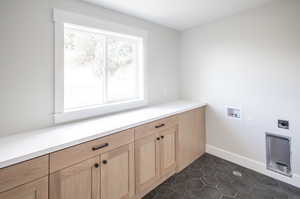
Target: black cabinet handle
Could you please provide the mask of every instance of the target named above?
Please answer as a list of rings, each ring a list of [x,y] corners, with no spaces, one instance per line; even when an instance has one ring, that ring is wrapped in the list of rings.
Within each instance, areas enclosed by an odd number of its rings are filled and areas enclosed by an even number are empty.
[[[107,164],[107,160],[103,160],[102,162],[103,164]]]
[[[92,148],[93,151],[95,151],[106,147],[110,145],[107,143],[104,144],[99,146],[97,146]]]
[[[160,138],[159,137],[156,138],[159,142]]]
[[[96,162],[94,165],[95,168],[98,168],[99,166],[98,162],[97,164]]]
[[[164,126],[165,126],[165,124],[161,124],[154,127],[156,128],[160,128]]]
[[[164,139],[164,136],[161,136],[161,139]]]

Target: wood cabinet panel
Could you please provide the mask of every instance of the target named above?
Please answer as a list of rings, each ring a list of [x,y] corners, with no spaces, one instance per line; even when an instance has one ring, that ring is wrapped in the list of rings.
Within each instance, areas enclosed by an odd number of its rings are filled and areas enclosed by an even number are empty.
[[[62,169],[87,159],[106,152],[114,149],[126,144],[130,143],[134,141],[134,132],[133,128],[128,130],[105,137],[101,138],[88,142],[72,147],[50,154],[50,171],[51,173]]]
[[[135,193],[134,192],[134,186],[135,188],[134,179],[134,143],[126,145],[114,150],[101,155],[101,163],[102,161],[101,170],[101,199],[128,199],[133,197]]]
[[[195,131],[197,133],[194,133],[198,136],[194,144],[195,150],[195,156],[198,157],[204,154],[205,153],[206,143],[206,131],[205,112],[205,108],[199,108],[194,110],[195,112],[195,121],[196,119],[195,126],[196,124]]]
[[[100,199],[100,157],[95,157],[72,166],[54,173],[50,175],[50,199]]]
[[[15,188],[5,192],[0,193],[0,198],[3,199],[48,199],[48,177],[44,177],[44,178],[35,181]]]
[[[191,163],[205,152],[205,108],[198,108],[181,114],[159,120],[128,130],[81,144],[15,165],[6,168],[0,169],[0,199],[48,199],[48,175],[50,170],[49,185],[49,199],[125,199],[140,198],[157,186],[177,171],[180,171]]]
[[[179,121],[178,140],[178,171],[180,171],[186,167],[202,155],[205,151],[205,108],[199,108],[194,110],[183,113],[178,116]]]
[[[155,133],[155,134],[139,140],[135,142],[135,153],[136,179],[136,189],[137,193],[142,193],[146,191],[151,186],[156,183],[160,176],[159,175],[160,158],[159,157],[159,146],[157,138],[159,137],[159,134]]]
[[[150,191],[176,172],[177,160],[176,152],[177,136],[177,124],[171,128],[160,130],[156,133],[152,133],[152,135],[136,140],[135,145],[135,155],[136,177],[136,190],[137,198],[141,198]]]
[[[48,163],[49,159],[48,155],[36,158],[8,167],[0,169],[0,192],[10,189],[23,184],[48,175]]]
[[[135,139],[139,139],[145,137],[146,137],[156,132],[162,131],[175,126],[178,124],[178,120],[177,116],[174,116],[165,118],[149,123],[139,126],[135,128]]]
[[[174,173],[175,173],[176,167],[176,139],[177,129],[175,128],[171,129],[169,129],[160,133],[160,173],[161,177],[164,176],[168,176]]]

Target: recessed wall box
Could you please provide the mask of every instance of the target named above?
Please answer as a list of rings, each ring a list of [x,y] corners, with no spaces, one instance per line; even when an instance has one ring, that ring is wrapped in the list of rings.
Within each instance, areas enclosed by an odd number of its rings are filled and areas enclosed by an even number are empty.
[[[292,176],[291,159],[291,138],[289,137],[281,136],[268,133],[266,133],[266,149],[267,169],[271,170],[278,173],[291,177]]]
[[[227,107],[227,116],[230,117],[240,119],[241,117],[241,112],[239,108],[229,107]]]
[[[287,120],[278,120],[278,128],[287,129],[289,129],[289,121]]]

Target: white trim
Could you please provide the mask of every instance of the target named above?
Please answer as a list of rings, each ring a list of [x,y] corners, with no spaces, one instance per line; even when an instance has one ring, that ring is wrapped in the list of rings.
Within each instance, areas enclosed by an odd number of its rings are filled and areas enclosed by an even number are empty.
[[[296,174],[295,175],[294,173],[292,177],[287,177],[271,171],[266,169],[266,164],[243,156],[218,148],[214,146],[206,144],[206,152],[226,160],[242,166],[255,171],[263,174],[278,180],[282,181],[300,188],[300,175]]]
[[[102,106],[94,107],[78,110],[55,114],[54,120],[56,124],[71,121],[89,118],[92,117],[103,115],[111,113],[123,111],[136,108],[137,108],[148,105],[146,100],[134,100],[132,101],[127,101],[129,102],[107,104]]]
[[[147,51],[148,35],[147,31],[116,23],[74,13],[57,9],[53,9],[53,18],[55,25],[55,99],[54,122],[55,124],[97,116],[140,107],[147,105],[148,101],[147,72]],[[63,33],[65,24],[72,24],[75,26],[82,26],[95,31],[99,30],[103,30],[108,33],[112,33],[116,35],[125,35],[128,39],[137,37],[142,39],[143,53],[143,58],[141,64],[140,77],[139,81],[142,85],[139,85],[139,91],[143,96],[143,98],[125,102],[111,103],[92,107],[88,107],[85,109],[76,109],[68,111],[64,110],[64,64]]]
[[[54,35],[55,37],[55,68],[54,70],[55,74],[54,78],[55,90],[55,104],[54,113],[63,113],[64,107],[64,103],[63,105],[64,99],[64,49],[64,44],[63,37],[59,35],[64,35],[64,28],[63,23],[55,23],[54,29],[55,33]]]
[[[148,32],[144,30],[129,26],[105,20],[79,14],[62,10],[54,8],[53,11],[53,19],[55,23],[68,23],[83,26],[87,26],[93,28],[99,29],[108,30],[112,32],[125,34],[137,36],[142,37],[148,37]]]
[[[146,37],[143,37],[143,43],[142,48],[143,46],[142,60],[137,60],[140,61],[143,66],[143,67],[139,68],[142,70],[138,71],[142,74],[138,77],[141,77],[142,78],[141,83],[142,81],[142,85],[139,85],[139,87],[140,91],[138,92],[143,92],[144,100],[147,105],[148,103],[148,92],[149,94],[148,85],[148,66],[148,59],[147,61],[148,55],[148,36],[144,36]]]

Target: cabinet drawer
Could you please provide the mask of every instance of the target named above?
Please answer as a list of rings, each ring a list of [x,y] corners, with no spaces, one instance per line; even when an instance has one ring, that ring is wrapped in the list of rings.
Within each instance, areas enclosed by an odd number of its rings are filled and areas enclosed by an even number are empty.
[[[133,128],[125,131],[101,138],[81,144],[56,152],[50,154],[50,171],[51,173],[79,162],[90,158],[103,153],[134,141],[134,133]]]
[[[145,137],[146,137],[152,134],[175,126],[178,124],[178,120],[177,116],[173,116],[165,118],[146,124],[135,128],[135,139],[139,139]]]
[[[34,180],[48,175],[49,164],[49,159],[48,155],[40,157],[34,159],[23,162],[15,165],[0,169],[0,192],[7,190],[26,183]]]

